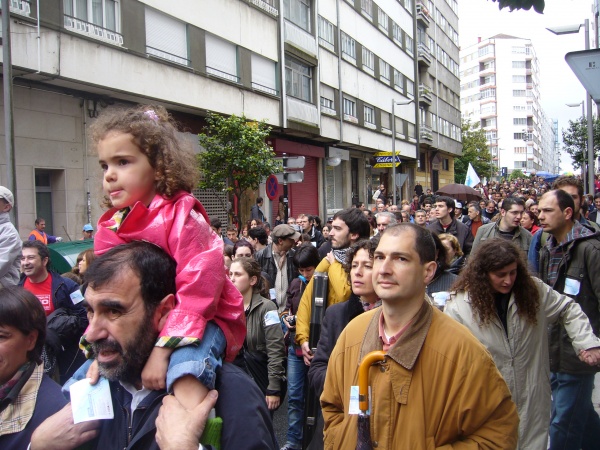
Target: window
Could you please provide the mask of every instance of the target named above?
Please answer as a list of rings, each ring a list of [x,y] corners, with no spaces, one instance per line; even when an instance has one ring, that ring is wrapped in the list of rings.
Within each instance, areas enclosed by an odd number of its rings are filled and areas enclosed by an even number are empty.
[[[278,95],[276,80],[276,63],[259,55],[253,53],[251,56],[252,72],[252,84],[253,88],[275,95]]]
[[[380,76],[386,80],[390,81],[390,65],[386,62],[384,60],[380,59]]]
[[[526,90],[512,90],[513,94],[511,94],[515,97],[525,97],[526,95]]]
[[[515,83],[525,83],[526,81],[526,76],[524,75],[513,75],[512,78],[512,82]]]
[[[524,61],[512,61],[512,67],[513,69],[526,68],[526,62]]]
[[[383,111],[381,111],[381,128],[387,130],[391,130],[390,113]]]
[[[442,170],[448,171],[449,169],[449,159],[447,158],[443,158],[442,161]]]
[[[64,0],[64,14],[80,20],[114,32],[118,32],[118,15],[120,11],[119,4],[116,0]]]
[[[235,82],[240,81],[237,72],[237,48],[234,44],[207,33],[205,38],[206,46],[206,67],[207,73],[216,76]]]
[[[524,140],[524,141],[528,140],[528,133],[514,133],[513,135],[513,139],[518,140]]]
[[[361,11],[366,15],[371,18],[372,18],[373,5],[373,1],[371,0],[361,0]]]
[[[415,131],[416,129],[415,124],[413,124],[409,122],[407,122],[408,133],[408,137],[414,139],[416,135],[415,136]]]
[[[414,96],[414,82],[411,80],[407,78],[406,80],[407,86],[406,90],[407,96],[411,97]]]
[[[336,114],[335,108],[334,97],[335,93],[333,88],[327,85],[321,84],[320,88],[320,92],[321,96],[320,98],[321,110],[326,113],[332,114]]]
[[[365,124],[375,125],[375,113],[374,108],[370,106],[364,105],[364,120]]]
[[[186,24],[180,21],[159,12],[146,6],[145,11],[146,33],[146,52],[151,55],[156,56],[183,65],[189,65],[188,55],[187,32]]]
[[[512,49],[512,53],[515,54],[525,54],[526,52],[526,48],[521,46],[513,46]]]
[[[309,102],[312,102],[312,68],[296,59],[286,55],[285,60],[285,76],[286,94],[293,97]]]
[[[365,47],[363,47],[362,50],[362,60],[363,68],[366,68],[370,70],[370,71],[374,71],[375,66],[374,59],[374,53],[369,50]]]
[[[402,41],[402,30],[400,26],[394,22],[393,25],[393,38],[397,43],[401,45]]]
[[[430,124],[433,132],[437,132],[437,116],[434,114],[430,112],[429,114],[430,116]]]
[[[490,89],[485,89],[480,92],[480,98],[482,99],[495,97],[496,95],[496,89],[494,88],[488,88]]]
[[[379,27],[386,31],[388,31],[389,27],[389,18],[387,14],[380,8],[378,8],[378,21]]]
[[[515,105],[514,107],[513,105],[513,110],[516,111],[525,111],[527,108],[525,106]]]
[[[404,0],[404,6],[408,11],[412,13],[412,1],[414,0]]]
[[[356,59],[356,55],[355,40],[349,36],[345,33],[341,32],[342,48],[342,53],[347,55],[349,57],[354,60]]]
[[[527,147],[514,147],[514,153],[517,154],[526,154],[527,152]]]
[[[493,55],[494,53],[494,46],[493,44],[489,44],[485,46],[478,49],[478,56],[481,57],[482,57],[489,54]]]
[[[318,26],[319,30],[319,36],[321,44],[330,49],[334,51],[334,25],[330,22],[323,18],[324,17],[319,16]]]
[[[394,70],[394,83],[395,87],[400,88],[398,89],[403,89],[404,85],[404,75],[400,72],[396,70]]]
[[[412,38],[405,34],[405,51],[412,56],[413,54],[413,50],[414,42]]]
[[[343,106],[344,118],[356,118],[356,102],[345,97],[343,99]]]
[[[284,0],[284,17],[291,22],[308,32],[311,32],[311,23],[310,0]]]
[[[527,123],[527,119],[525,118],[513,118],[513,125],[526,125]]]

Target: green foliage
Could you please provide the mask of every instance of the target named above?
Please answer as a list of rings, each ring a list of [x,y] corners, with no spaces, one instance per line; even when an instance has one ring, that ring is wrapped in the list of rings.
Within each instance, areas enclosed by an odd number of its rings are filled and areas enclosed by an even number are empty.
[[[537,13],[542,14],[544,10],[545,4],[545,0],[491,0],[497,2],[500,10],[507,7],[509,8],[511,12],[516,9],[517,10],[521,9],[526,10],[530,10],[532,6]]]
[[[562,130],[563,142],[563,150],[567,152],[572,158],[574,168],[578,170],[587,159],[587,118],[582,117],[575,121],[569,121],[569,126],[567,130]],[[598,158],[600,151],[600,119],[596,116],[593,121],[594,131],[594,150],[595,158]]]
[[[202,179],[199,185],[201,189],[227,190],[237,196],[240,201],[246,190],[257,190],[260,184],[271,174],[277,171],[278,166],[273,158],[275,154],[266,141],[271,129],[263,122],[250,122],[243,116],[239,117],[234,115],[227,118],[210,112],[206,119],[208,124],[204,133],[199,134],[199,143],[206,150],[198,155],[198,159],[202,175]]]
[[[462,120],[461,127],[462,147],[462,156],[455,159],[454,165],[455,177],[455,182],[463,184],[465,181],[469,163],[471,163],[475,171],[480,178],[486,177],[490,178],[490,172],[494,169],[484,130],[480,129],[478,124],[474,124],[467,120]]]
[[[514,169],[511,173],[509,177],[509,181],[512,181],[519,178],[529,178],[519,169]]]

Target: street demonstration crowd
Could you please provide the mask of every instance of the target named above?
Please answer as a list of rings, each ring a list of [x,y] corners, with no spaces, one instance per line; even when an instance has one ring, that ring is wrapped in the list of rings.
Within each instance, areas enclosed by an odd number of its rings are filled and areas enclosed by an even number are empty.
[[[85,224],[82,239],[93,239],[93,250],[83,251],[71,273],[52,272],[48,247],[58,239],[45,233],[45,221],[39,218],[28,240],[22,243],[9,217],[15,196],[0,186],[0,449],[73,449],[79,447],[103,449],[414,449],[443,448],[536,449],[593,449],[600,443],[600,420],[591,399],[600,360],[600,226],[600,194],[585,197],[579,178],[561,176],[550,185],[540,178],[495,182],[448,196],[416,185],[414,199],[393,205],[383,184],[373,193],[373,210],[361,202],[324,220],[306,213],[286,219],[281,209],[273,227],[266,221],[260,196],[241,232],[230,226],[222,237],[221,221],[209,218],[201,204],[190,194],[198,179],[192,152],[179,140],[174,123],[162,107],[142,107],[104,113],[90,130],[103,175],[106,210],[95,227]],[[281,448],[273,431],[272,416],[287,396],[287,439]],[[89,393],[80,397],[82,383]]]

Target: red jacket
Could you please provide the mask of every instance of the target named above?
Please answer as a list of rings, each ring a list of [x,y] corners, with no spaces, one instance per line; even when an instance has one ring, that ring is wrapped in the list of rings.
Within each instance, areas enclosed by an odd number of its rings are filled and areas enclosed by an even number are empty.
[[[232,361],[242,346],[246,334],[245,317],[243,306],[243,298],[237,289],[224,273],[223,242],[211,229],[207,215],[202,205],[191,194],[181,191],[169,199],[156,195],[148,207],[139,202],[135,204],[121,224],[117,232],[110,230],[108,226],[114,226],[113,216],[117,210],[113,208],[109,210],[99,219],[94,244],[95,253],[99,255],[118,245],[134,241],[144,240],[159,246],[177,261],[176,273],[177,305],[170,314],[159,336],[186,337],[202,338],[207,321],[214,320],[224,333],[227,341],[226,360]]]

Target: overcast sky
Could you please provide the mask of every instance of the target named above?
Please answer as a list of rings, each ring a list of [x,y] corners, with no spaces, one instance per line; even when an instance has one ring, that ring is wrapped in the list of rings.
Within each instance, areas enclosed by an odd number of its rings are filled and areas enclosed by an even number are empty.
[[[549,118],[558,119],[559,139],[562,135],[562,130],[568,128],[568,120],[578,119],[581,115],[581,106],[572,109],[564,104],[581,102],[585,97],[585,91],[582,86],[565,61],[564,57],[569,51],[584,50],[585,38],[583,25],[578,34],[574,34],[558,36],[548,31],[546,27],[583,23],[586,18],[590,18],[590,40],[594,35],[592,9],[592,0],[547,0],[543,16],[533,10],[508,12],[508,7],[499,12],[497,3],[490,0],[458,0],[459,8],[459,37],[461,46],[466,47],[477,42],[478,37],[485,39],[500,33],[531,39],[540,63],[541,97],[541,105]],[[572,170],[570,156],[561,152],[561,170]]]

